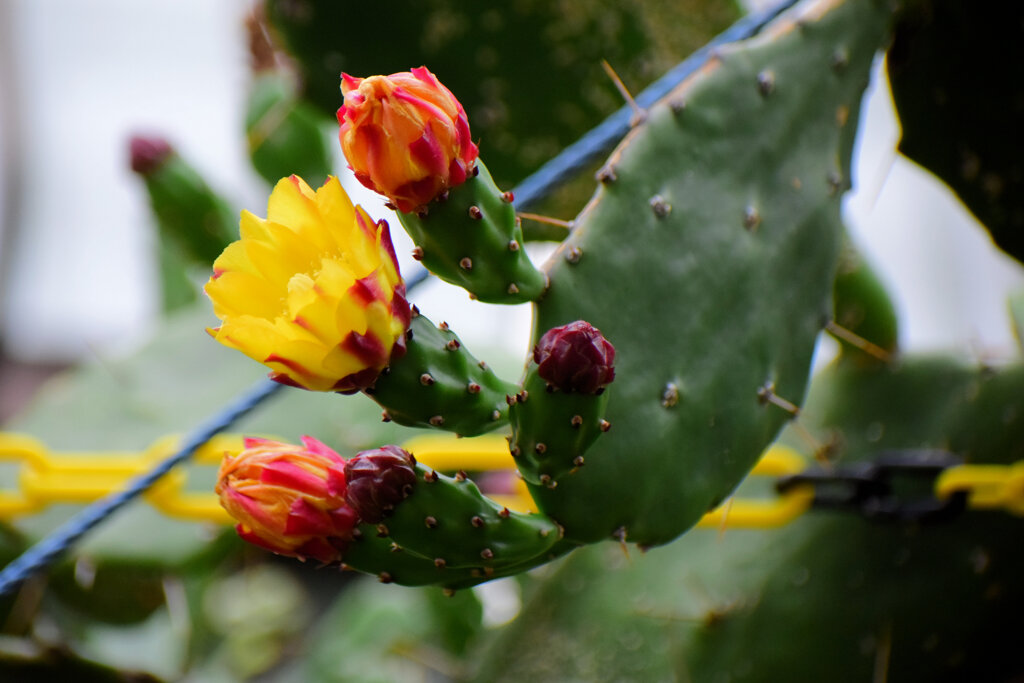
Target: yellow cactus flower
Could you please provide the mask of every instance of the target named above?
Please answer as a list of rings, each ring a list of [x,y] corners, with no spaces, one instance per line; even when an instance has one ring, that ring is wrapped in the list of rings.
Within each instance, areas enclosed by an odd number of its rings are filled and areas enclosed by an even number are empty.
[[[279,554],[303,558],[313,558],[325,563],[340,562],[345,549],[353,539],[353,530],[359,522],[358,514],[345,503],[346,483],[344,470],[345,462],[336,452],[312,437],[304,436],[302,446],[256,438],[246,438],[242,453],[226,456],[221,465],[215,490],[223,507],[238,523],[236,530],[242,539]]]
[[[358,78],[343,73],[341,88],[345,104],[337,111],[342,149],[357,179],[367,187],[387,197],[398,210],[405,212],[417,211],[472,175],[479,150],[472,141],[465,111],[453,94],[424,66],[407,72]]]
[[[405,351],[405,334],[412,317],[386,221],[374,222],[360,206],[353,206],[337,179],[332,177],[315,193],[302,179],[294,175],[278,182],[269,199],[266,220],[243,210],[240,225],[241,239],[229,245],[213,264],[214,274],[204,288],[222,325],[208,330],[220,343],[240,351],[271,368],[270,377],[278,382],[311,390],[351,393],[372,386],[382,369]]]

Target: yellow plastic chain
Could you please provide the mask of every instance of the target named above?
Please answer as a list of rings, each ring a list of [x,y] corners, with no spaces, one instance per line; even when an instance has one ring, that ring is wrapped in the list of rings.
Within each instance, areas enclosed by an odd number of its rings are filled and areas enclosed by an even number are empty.
[[[8,463],[16,467],[17,489],[0,489],[0,520],[7,521],[36,513],[50,505],[60,503],[87,504],[126,487],[127,483],[176,451],[178,438],[162,437],[143,452],[74,452],[52,453],[39,441],[29,436],[0,432],[0,469]],[[935,495],[944,500],[958,491],[968,491],[968,507],[976,509],[998,509],[1024,516],[1024,461],[1011,465],[960,465],[945,470],[936,481]],[[514,466],[504,437],[494,435],[461,439],[443,433],[417,437],[403,444],[424,465],[445,472],[464,470],[512,473]],[[761,499],[732,498],[704,516],[698,526],[716,528],[771,528],[781,526],[802,515],[811,505],[814,494],[811,485],[797,486],[777,496]],[[154,508],[173,518],[228,524],[232,522],[211,491],[188,491],[189,470],[180,467],[160,480],[144,497]],[[792,449],[777,445],[770,447],[752,471],[751,476],[777,477],[799,473],[807,467],[807,460]],[[192,464],[202,467],[218,467],[224,453],[241,451],[242,435],[219,435],[197,450]],[[537,510],[523,481],[514,475],[509,477],[509,492],[489,495],[497,502],[519,512]]]

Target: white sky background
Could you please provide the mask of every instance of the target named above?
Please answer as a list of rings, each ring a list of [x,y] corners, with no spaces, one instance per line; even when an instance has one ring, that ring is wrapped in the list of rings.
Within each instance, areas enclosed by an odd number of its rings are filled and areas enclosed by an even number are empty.
[[[0,326],[8,354],[30,361],[85,359],[118,354],[141,344],[153,330],[158,313],[157,272],[152,250],[154,238],[144,187],[128,168],[127,140],[134,131],[161,132],[237,205],[263,215],[268,191],[248,165],[242,129],[249,66],[242,20],[250,3],[242,0],[158,2],[154,0],[0,0],[1,39],[14,38],[0,52],[0,73],[14,73],[14,84],[0,80],[0,125],[7,111],[16,110],[16,146],[1,137],[13,128],[0,126],[0,154],[22,149],[21,165],[13,169],[20,186],[19,219],[11,253],[2,255],[11,268],[0,276]],[[902,319],[902,346],[917,349],[964,349],[971,353],[1010,355],[1014,343],[1006,315],[1005,295],[1024,286],[1024,277],[1015,263],[998,253],[964,209],[927,175],[892,153],[898,134],[885,88],[866,107],[868,134],[857,163],[859,192],[845,203],[853,234],[894,291]],[[471,348],[500,345],[520,354],[526,353],[530,307],[509,308],[472,304],[462,290],[436,282],[413,296],[434,321],[447,320]],[[406,263],[411,245],[398,228],[393,233]],[[374,197],[358,196],[374,216],[384,215]],[[0,208],[11,199],[0,195]]]

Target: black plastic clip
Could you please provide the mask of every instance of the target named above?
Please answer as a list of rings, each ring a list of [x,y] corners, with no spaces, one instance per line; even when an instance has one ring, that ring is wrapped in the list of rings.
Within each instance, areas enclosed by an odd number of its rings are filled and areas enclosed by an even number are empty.
[[[797,485],[812,485],[815,493],[811,506],[815,508],[853,511],[873,521],[932,523],[950,521],[965,510],[968,496],[967,492],[958,492],[946,499],[936,498],[934,491],[935,481],[944,470],[962,463],[961,459],[946,451],[934,450],[881,451],[874,460],[829,468],[813,467],[797,474],[780,478],[776,484],[777,490],[782,493]]]

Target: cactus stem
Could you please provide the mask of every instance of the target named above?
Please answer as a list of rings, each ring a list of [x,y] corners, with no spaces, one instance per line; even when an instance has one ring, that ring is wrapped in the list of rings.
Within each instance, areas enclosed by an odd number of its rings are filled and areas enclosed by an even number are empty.
[[[411,253],[413,258],[418,261],[422,261],[424,256],[424,252],[422,248],[418,246],[413,248]]]
[[[439,557],[434,559],[434,564],[436,568],[442,569],[446,567],[446,560]]]
[[[426,528],[432,529],[437,528],[438,524],[438,520],[432,516],[427,516],[424,521]]]
[[[671,213],[672,207],[661,195],[654,195],[649,201],[649,205],[657,218],[662,219],[666,217]]]
[[[679,402],[679,390],[677,384],[669,382],[666,386],[661,398],[661,405],[666,408],[674,407]]]
[[[494,558],[494,552],[489,548],[484,548],[480,553],[481,558],[485,560],[490,560]]]
[[[566,251],[565,256],[566,261],[571,264],[575,264],[579,262],[581,258],[583,253],[581,248],[577,246],[572,246]]]
[[[634,127],[644,122],[647,117],[647,112],[639,106],[626,87],[622,80],[606,60],[602,60],[602,67],[617,89],[623,98],[633,110],[633,115],[630,121],[630,126]]]
[[[533,213],[523,212],[518,212],[518,217],[553,226],[565,228],[566,230],[571,231],[574,226],[573,222]]]
[[[757,78],[757,86],[759,91],[762,96],[766,97],[772,94],[775,88],[775,76],[773,72],[769,70],[765,70],[758,73]]]
[[[546,444],[542,442],[538,442],[535,446],[534,451],[539,455],[544,455],[547,450]]]
[[[381,538],[385,538],[389,536],[389,531],[388,527],[384,524],[378,524],[376,527],[376,533],[377,537]]]
[[[461,345],[457,339],[451,339],[446,343],[445,348],[449,351],[455,351],[459,349]]]
[[[747,205],[744,210],[743,222],[744,228],[750,231],[756,230],[761,221],[761,216],[757,208],[751,205]]]
[[[581,415],[575,414],[571,419],[570,423],[573,428],[577,429],[581,427],[583,423],[583,419]]]
[[[481,220],[483,216],[481,209],[475,205],[471,205],[468,209],[468,214],[471,219],[476,220]]]
[[[459,261],[459,265],[462,269],[467,271],[472,270],[473,266],[472,259],[468,257],[464,257]]]
[[[883,348],[867,340],[848,329],[837,324],[833,319],[826,323],[824,328],[829,334],[838,339],[844,341],[878,359],[885,363],[890,363],[893,359],[893,355]]]
[[[483,518],[475,514],[470,521],[472,526],[476,528],[482,528],[485,524]]]
[[[460,483],[465,481],[469,478],[465,470],[457,470],[455,477],[455,481]]]
[[[436,415],[429,418],[428,422],[433,426],[440,426],[444,424],[444,417],[440,415]]]
[[[479,394],[481,390],[481,386],[474,382],[470,382],[467,386],[467,392],[471,394]]]
[[[387,572],[381,572],[377,577],[379,582],[384,584],[388,584],[393,582],[393,578],[391,574]]]
[[[599,427],[602,432],[606,432],[610,430],[611,426],[610,422],[602,419],[599,423]]]

